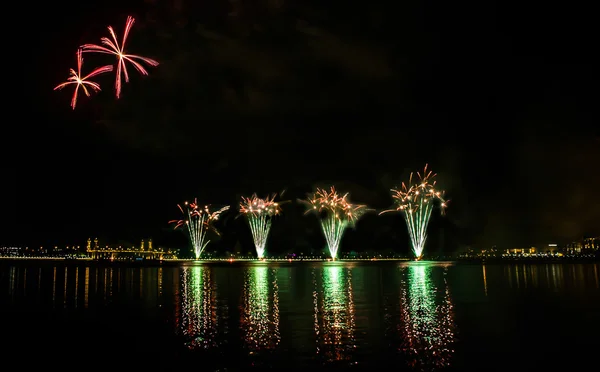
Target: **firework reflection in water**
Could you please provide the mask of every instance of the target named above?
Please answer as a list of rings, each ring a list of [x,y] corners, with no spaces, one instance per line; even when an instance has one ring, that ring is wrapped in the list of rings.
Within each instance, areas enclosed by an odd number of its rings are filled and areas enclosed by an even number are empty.
[[[323,356],[327,362],[338,362],[351,360],[356,349],[355,330],[355,314],[351,273],[350,269],[339,266],[324,266],[319,279],[318,270],[313,271],[313,281],[315,289],[313,293],[314,315],[314,324],[317,346],[317,354]]]
[[[443,276],[443,287],[436,288],[432,279],[432,268],[437,266],[422,264],[412,264],[404,267],[406,273],[402,283],[400,311],[401,315],[400,328],[402,340],[401,349],[411,366],[429,371],[449,366],[454,350],[456,327],[454,320],[453,306],[447,281],[447,267],[444,268]]]
[[[191,349],[211,349],[218,346],[217,338],[217,334],[219,327],[219,317],[217,313],[216,299],[216,295],[211,278],[210,267],[195,266],[193,267],[183,267],[181,276],[182,283],[180,303],[181,305],[176,318],[177,332],[184,337],[186,346]]]
[[[274,350],[279,345],[281,338],[280,334],[279,295],[279,290],[276,275],[276,271],[265,266],[254,266],[246,269],[244,286],[243,307],[241,310],[242,317],[241,322],[246,346],[252,354],[266,350]]]

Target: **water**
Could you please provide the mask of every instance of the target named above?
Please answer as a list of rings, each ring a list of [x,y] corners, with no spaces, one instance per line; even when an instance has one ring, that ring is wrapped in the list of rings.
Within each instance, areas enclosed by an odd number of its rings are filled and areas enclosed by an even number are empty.
[[[374,263],[210,264],[152,267],[67,263],[3,263],[0,267],[1,338],[3,355],[18,361],[21,368],[57,366],[67,369],[122,367],[195,367],[204,371],[258,369],[314,370],[391,368],[410,371],[457,370],[461,371],[551,369],[561,366],[584,366],[592,362],[600,329],[599,264],[547,264],[475,265],[444,263]]]

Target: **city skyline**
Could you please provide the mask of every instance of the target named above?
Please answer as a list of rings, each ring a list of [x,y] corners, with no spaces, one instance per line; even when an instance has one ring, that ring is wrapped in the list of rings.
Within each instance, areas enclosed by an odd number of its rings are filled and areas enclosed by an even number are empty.
[[[111,241],[104,238],[100,240],[96,234],[94,238],[89,237],[83,242],[64,242],[38,246],[25,244],[8,246],[0,244],[0,256],[22,255],[25,249],[32,253],[40,253],[51,256],[57,253],[71,253],[86,254],[91,248],[105,250],[124,249],[138,251],[150,251],[154,250],[178,252],[179,256],[193,258],[194,254],[194,249],[189,240],[183,240],[176,246],[167,246],[159,242],[153,246],[155,240],[150,236],[141,237],[138,241],[118,239]],[[470,252],[495,255],[499,252],[508,252],[515,253],[528,251],[540,253],[566,251],[577,253],[597,252],[600,247],[600,236],[584,236],[567,242],[556,243],[542,242],[532,245],[510,246],[500,246],[494,245],[486,247],[476,246],[461,246],[454,250],[437,249],[433,246],[433,252],[424,251],[424,257],[433,257],[440,255],[447,257],[453,256],[458,257]],[[345,257],[355,254],[361,254],[376,255],[380,254],[401,257],[414,257],[409,240],[404,244],[398,244],[387,247],[379,247],[375,249],[367,246],[363,248],[350,244],[351,250],[341,250],[340,254]],[[219,257],[226,253],[244,256],[256,256],[253,245],[246,236],[245,241],[232,243],[232,241],[227,245],[217,243],[217,248],[205,250],[209,257]],[[321,244],[303,248],[300,253],[304,255],[319,255],[328,258],[326,239]],[[274,247],[268,256],[280,258],[292,254],[297,254],[300,250],[295,246],[280,246]]]

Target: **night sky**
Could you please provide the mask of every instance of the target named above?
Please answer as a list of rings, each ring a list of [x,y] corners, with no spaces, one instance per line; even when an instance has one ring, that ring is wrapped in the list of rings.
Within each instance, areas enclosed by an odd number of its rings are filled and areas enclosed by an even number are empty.
[[[31,4],[16,5],[15,22],[24,19],[19,27],[4,23],[9,51],[5,52],[4,118],[0,135],[2,174],[0,245],[83,244],[88,236],[98,236],[108,244],[134,242],[151,237],[160,245],[185,246],[184,234],[172,231],[167,222],[180,216],[176,204],[197,196],[201,203],[237,205],[240,196],[285,191],[283,199],[297,200],[317,186],[335,184],[340,191],[350,191],[350,199],[382,210],[392,204],[388,189],[428,163],[451,201],[446,216],[432,218],[430,250],[452,251],[466,246],[511,248],[572,241],[583,236],[600,235],[600,134],[596,112],[598,98],[593,11],[539,1],[530,8],[508,6],[505,2],[474,2],[467,4],[414,1],[329,2],[289,0],[233,1],[149,0],[128,3],[123,1],[40,3],[31,15]],[[72,90],[52,91],[53,87],[67,78],[79,44],[98,43],[110,24],[120,36],[128,14],[137,18],[128,41],[128,51],[160,61],[147,78],[129,68],[131,78],[118,101],[114,99],[114,73],[96,78],[104,90],[90,99],[81,97],[75,112],[69,106]],[[399,215],[375,217],[366,216],[344,241],[347,249],[389,249],[408,252],[404,223]],[[302,207],[288,203],[285,214],[274,226],[273,251],[319,248],[324,244],[314,216],[302,217]],[[248,230],[234,212],[221,221],[223,249],[251,250]],[[114,61],[110,56],[85,54],[84,71]]]

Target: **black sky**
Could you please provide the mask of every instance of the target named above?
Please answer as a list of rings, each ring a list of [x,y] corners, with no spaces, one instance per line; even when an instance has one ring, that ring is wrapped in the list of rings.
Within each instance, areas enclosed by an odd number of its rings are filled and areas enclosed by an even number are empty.
[[[288,200],[302,197],[315,186],[335,183],[341,191],[351,191],[351,199],[383,209],[391,203],[387,191],[398,180],[430,163],[451,202],[446,218],[434,220],[434,231],[445,231],[446,244],[453,249],[464,245],[514,247],[573,240],[584,235],[600,235],[600,171],[600,137],[594,108],[597,102],[592,11],[570,5],[555,6],[542,2],[516,6],[493,2],[461,4],[414,1],[400,2],[369,1],[361,3],[276,0],[252,2],[147,1],[40,4],[23,29],[11,28],[12,67],[6,70],[5,120],[2,129],[2,180],[0,245],[81,244],[89,236],[100,236],[108,242],[132,241],[151,236],[163,244],[183,244],[180,236],[169,232],[166,221],[178,217],[177,203],[196,196],[203,202],[235,205],[241,194],[278,192],[285,189]],[[51,89],[66,78],[78,45],[98,41],[109,24],[120,34],[128,13],[137,17],[129,41],[129,51],[159,60],[162,64],[143,78],[131,68],[131,82],[124,87],[122,99],[114,100],[111,75],[98,78],[104,90],[91,99],[81,99],[74,113],[69,107],[70,91],[55,92]],[[357,242],[402,250],[406,242],[400,217],[368,217],[350,236]],[[225,221],[224,245],[248,238],[237,220]],[[309,217],[295,220],[294,245],[316,233]],[[87,54],[84,69],[111,60]]]

